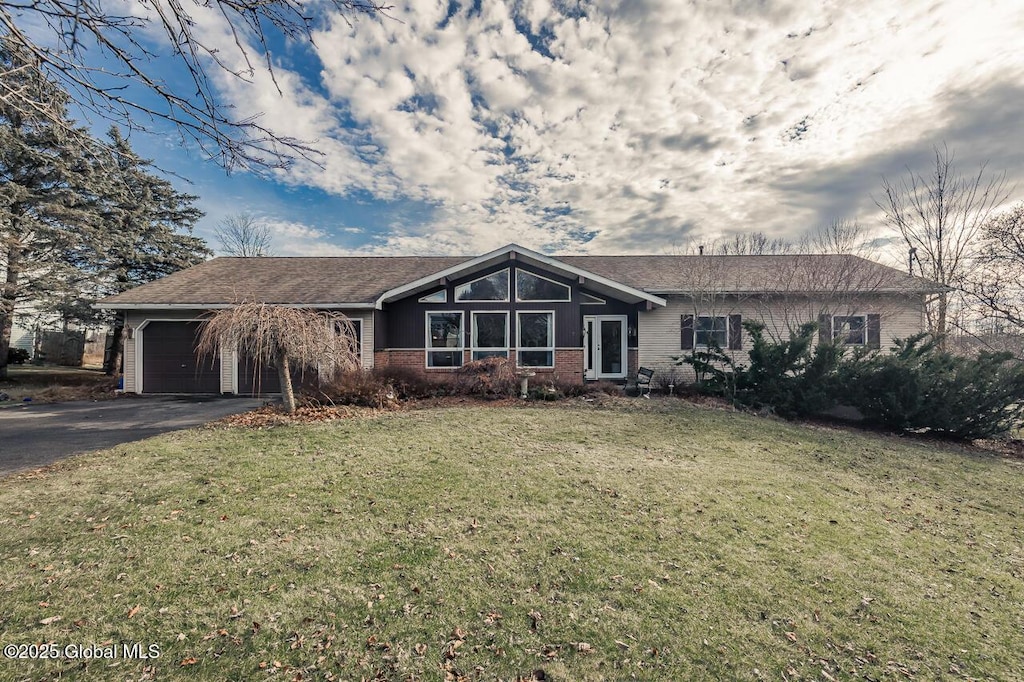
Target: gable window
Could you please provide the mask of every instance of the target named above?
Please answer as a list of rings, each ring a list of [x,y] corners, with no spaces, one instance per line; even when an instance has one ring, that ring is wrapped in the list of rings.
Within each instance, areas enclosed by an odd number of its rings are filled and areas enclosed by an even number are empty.
[[[832,323],[833,336],[834,340],[839,341],[847,345],[867,345],[867,317],[864,315],[849,315],[847,316],[833,316]]]
[[[472,360],[479,360],[489,357],[508,357],[508,322],[509,318],[507,312],[472,312],[472,333],[471,337],[472,355]]]
[[[601,305],[606,304],[606,300],[593,295],[589,294],[585,292],[580,292],[580,305]]]
[[[695,345],[698,347],[708,347],[715,345],[720,348],[724,349],[728,348],[728,318],[725,316],[697,316],[696,320],[695,335]]]
[[[455,301],[459,302],[472,301],[488,301],[509,302],[509,269],[502,270],[455,287]]]
[[[418,302],[423,303],[447,303],[447,290],[443,289],[442,290],[423,296],[418,299]]]
[[[427,314],[427,342],[426,363],[427,367],[457,367],[462,365],[463,355],[463,312],[431,312]]]
[[[516,300],[524,302],[570,302],[570,287],[541,276],[521,270],[516,271]]]
[[[517,327],[518,339],[517,364],[522,367],[553,367],[555,346],[554,331],[554,312],[529,312],[519,311],[517,315]]]

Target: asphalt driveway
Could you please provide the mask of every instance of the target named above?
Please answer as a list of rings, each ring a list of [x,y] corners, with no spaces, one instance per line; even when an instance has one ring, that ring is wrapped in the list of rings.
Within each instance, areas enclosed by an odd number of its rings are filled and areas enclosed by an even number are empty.
[[[259,399],[180,396],[153,396],[149,397],[127,397],[109,401],[42,404],[0,409],[0,477],[22,470],[47,465],[73,454],[105,448],[167,432],[197,426],[226,416],[251,410],[262,405],[264,401]]]

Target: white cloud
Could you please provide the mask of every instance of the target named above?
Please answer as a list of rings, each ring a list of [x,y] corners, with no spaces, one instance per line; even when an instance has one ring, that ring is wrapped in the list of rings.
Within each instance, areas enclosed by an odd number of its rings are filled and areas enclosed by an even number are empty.
[[[366,192],[378,199],[410,198],[437,206],[428,225],[387,227],[374,249],[384,252],[479,252],[512,240],[534,248],[592,252],[657,251],[691,233],[708,238],[734,231],[763,230],[773,234],[797,234],[825,217],[873,217],[871,196],[811,196],[813,181],[841,166],[863,173],[862,187],[876,187],[879,172],[894,172],[911,151],[926,154],[961,113],[948,94],[1007,82],[1024,88],[1024,66],[1017,49],[1024,16],[1019,2],[929,1],[893,3],[887,0],[825,5],[797,0],[774,5],[617,1],[585,3],[490,3],[446,17],[447,1],[396,5],[393,20],[335,21],[315,36],[323,73],[300,75],[283,66],[276,72],[283,98],[260,73],[252,87],[227,78],[222,85],[241,113],[258,112],[280,133],[311,140],[325,153],[324,168],[302,163],[279,179],[340,194]],[[281,224],[294,247],[322,248],[329,234],[292,234]],[[323,95],[303,78],[322,78]]]

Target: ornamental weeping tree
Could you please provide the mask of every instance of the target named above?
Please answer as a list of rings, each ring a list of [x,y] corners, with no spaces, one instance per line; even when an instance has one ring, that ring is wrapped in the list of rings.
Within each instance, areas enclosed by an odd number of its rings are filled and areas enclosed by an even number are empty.
[[[274,367],[278,373],[285,412],[294,413],[296,408],[291,371],[308,369],[319,373],[321,377],[359,367],[359,348],[353,324],[344,316],[336,313],[258,303],[244,303],[213,313],[202,323],[197,349],[201,358],[215,357],[222,348],[236,348],[240,357],[248,358],[254,363],[257,375],[265,367]]]

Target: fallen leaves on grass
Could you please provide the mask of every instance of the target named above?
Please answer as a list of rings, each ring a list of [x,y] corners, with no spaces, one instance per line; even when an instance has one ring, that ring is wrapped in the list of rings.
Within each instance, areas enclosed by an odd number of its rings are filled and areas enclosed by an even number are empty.
[[[214,426],[238,427],[260,429],[293,424],[312,424],[359,417],[371,417],[379,415],[382,411],[377,409],[342,406],[299,407],[294,414],[289,415],[272,406],[265,406],[249,412],[226,417],[213,423]]]

